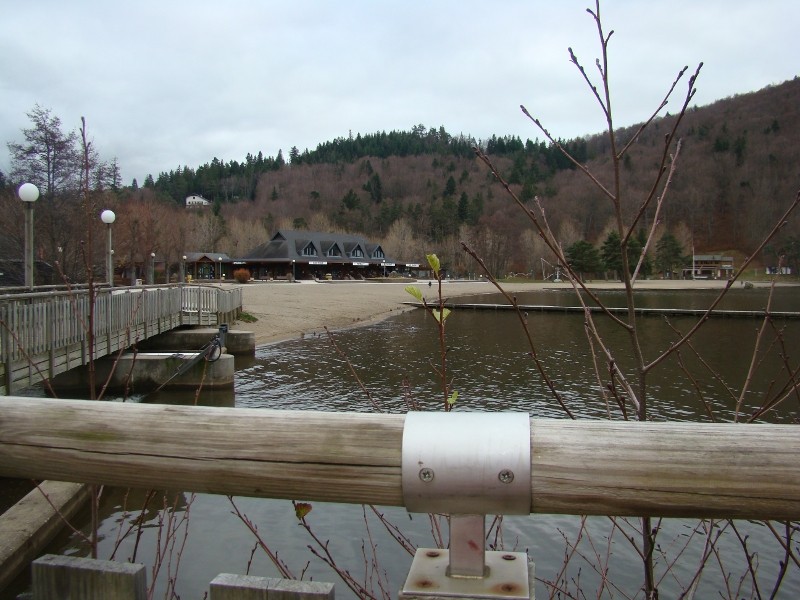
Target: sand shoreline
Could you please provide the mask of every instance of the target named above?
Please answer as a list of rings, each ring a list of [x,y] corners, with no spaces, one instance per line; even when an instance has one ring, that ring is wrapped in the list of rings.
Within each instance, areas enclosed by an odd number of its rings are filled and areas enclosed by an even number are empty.
[[[413,308],[402,303],[415,300],[404,290],[407,285],[416,285],[428,300],[436,298],[436,283],[429,287],[427,281],[373,282],[304,282],[295,283],[281,282],[253,282],[243,285],[243,309],[258,319],[255,323],[237,323],[236,328],[255,332],[256,346],[279,342],[324,332],[325,327],[333,331],[373,323]],[[721,289],[727,282],[720,280],[649,280],[636,283],[636,289]],[[443,294],[448,298],[478,294],[492,294],[498,291],[487,281],[449,281],[443,283]],[[504,285],[504,289],[511,293],[549,289],[570,289],[569,283],[531,282]],[[588,283],[589,287],[596,289],[621,289],[621,282],[596,281]],[[755,285],[766,286],[770,283],[763,282]],[[235,287],[232,283],[223,287]]]

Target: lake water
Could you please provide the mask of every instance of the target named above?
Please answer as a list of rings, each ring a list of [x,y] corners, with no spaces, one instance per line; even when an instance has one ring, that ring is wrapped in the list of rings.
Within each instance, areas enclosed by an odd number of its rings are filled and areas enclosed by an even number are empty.
[[[202,396],[202,403],[243,407],[370,412],[375,401],[388,412],[405,412],[410,404],[424,410],[441,410],[442,396],[432,364],[440,359],[434,320],[418,309],[374,325],[335,333],[334,338],[346,361],[324,334],[259,348],[254,359],[238,361],[234,394],[213,393]],[[447,320],[448,369],[459,395],[455,410],[516,410],[538,417],[566,417],[541,380],[516,315],[510,312],[456,311]],[[580,517],[537,515],[504,519],[501,542],[505,550],[527,550],[536,563],[537,578],[558,581],[573,594],[578,586],[590,597],[601,587],[596,568],[607,568],[612,587],[602,597],[636,596],[641,580],[641,562],[625,537],[633,534],[639,522],[590,517],[582,530]],[[665,361],[650,379],[649,416],[655,420],[708,421],[706,401],[720,421],[734,418],[736,398],[745,379],[761,320],[710,319],[694,342],[709,367],[703,366],[686,346],[680,354],[693,378],[686,377],[675,358]],[[210,578],[224,572],[279,575],[260,549],[252,553],[256,541],[223,496],[168,494],[169,511],[149,511],[142,520],[143,528],[136,555],[139,561],[149,562],[156,552],[159,519],[190,516],[176,589],[181,598],[202,598]],[[390,597],[395,597],[408,571],[410,559],[368,508],[316,503],[306,519],[322,541],[329,540],[334,559],[363,580],[365,571],[378,592],[381,580]],[[571,410],[581,418],[607,418],[609,409],[601,399],[581,315],[530,313],[526,318],[540,358]],[[306,578],[335,582],[339,599],[353,596],[331,571],[307,550],[312,538],[298,525],[291,502],[237,497],[236,505],[257,527],[262,538],[298,576],[307,567]],[[697,522],[676,519],[660,522],[658,573],[663,598],[677,597],[696,571],[705,540]],[[771,391],[785,382],[780,353],[797,369],[800,346],[800,321],[776,321],[781,341],[766,344],[752,391],[746,397],[743,414],[751,414]],[[737,593],[736,587],[747,566],[736,533],[723,523],[713,525],[713,534],[722,531],[719,557],[714,557],[699,583],[697,598],[714,597],[727,585],[738,598],[753,594],[749,582]],[[738,535],[747,537],[747,550],[756,552],[760,592],[768,597],[783,553],[771,533],[762,525],[737,521]],[[135,512],[145,494],[112,490],[104,496],[101,557],[109,557],[127,517],[124,506]],[[675,330],[688,331],[694,319],[646,317],[638,319],[647,360],[654,359],[677,338]],[[701,292],[639,292],[637,302],[641,307],[704,308],[716,294]],[[434,546],[429,518],[396,508],[379,509],[419,546]],[[722,308],[761,310],[766,304],[766,291],[736,289]],[[573,294],[544,291],[517,299],[522,304],[575,305]],[[800,402],[793,396],[761,420],[784,423],[797,423]],[[800,288],[779,288],[772,310],[800,311]],[[626,348],[627,335],[612,326],[608,317],[597,317],[597,324],[611,348]],[[778,598],[800,598],[800,570],[791,563]],[[87,547],[72,536],[56,549],[63,554],[85,555]],[[565,574],[559,578],[565,552],[580,534],[578,549]],[[119,544],[117,559],[134,557],[135,535]],[[162,395],[147,401],[192,403],[194,396]],[[601,292],[608,305],[623,305],[624,298],[620,292]],[[352,377],[348,360],[373,398],[368,398]],[[173,564],[184,541],[182,527],[173,545]],[[616,358],[624,370],[631,364],[630,354],[621,350]],[[686,544],[685,553],[670,572],[664,568]],[[156,597],[162,597],[168,585],[163,567]],[[537,598],[549,597],[548,588],[538,581]],[[378,567],[370,568],[372,547],[377,547]],[[160,494],[150,506],[161,507],[164,496]],[[616,419],[620,410],[610,409]]]

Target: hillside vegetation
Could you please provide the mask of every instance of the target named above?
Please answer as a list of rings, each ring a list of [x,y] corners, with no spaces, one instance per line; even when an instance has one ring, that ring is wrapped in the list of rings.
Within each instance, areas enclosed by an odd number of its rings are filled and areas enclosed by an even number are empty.
[[[436,251],[458,270],[468,268],[457,249],[459,239],[469,240],[499,270],[530,271],[538,261],[537,246],[482,163],[476,160],[471,146],[483,148],[523,200],[531,203],[537,195],[564,247],[582,239],[599,246],[607,235],[611,209],[585,177],[577,176],[570,164],[552,144],[514,136],[477,140],[418,125],[407,132],[377,133],[333,140],[301,153],[293,147],[288,160],[248,156],[244,163],[213,161],[194,170],[186,168],[162,174],[148,185],[180,204],[187,193],[198,193],[212,201],[233,235],[237,220],[261,224],[265,236],[277,227],[325,229],[362,233],[381,242],[399,259],[418,258],[422,251]],[[696,252],[745,252],[761,239],[794,194],[800,179],[800,163],[796,141],[799,137],[800,78],[785,83],[688,111],[681,130],[681,152],[661,225],[662,231],[674,234],[688,253],[693,243]],[[673,118],[668,114],[652,123],[629,152],[624,163],[624,196],[632,209],[648,194],[648,183],[663,151],[664,136]],[[563,142],[601,181],[610,179],[607,137],[599,135]],[[617,131],[623,145],[639,127],[635,126]],[[234,252],[230,239],[219,249]],[[520,115],[520,129],[533,125]],[[795,224],[783,237],[797,236]]]
[[[117,164],[98,164],[92,202],[115,210],[115,260],[120,264],[149,260],[151,251],[167,265],[176,265],[186,251],[224,252],[235,258],[262,243],[279,227],[358,233],[381,243],[392,259],[420,261],[426,252],[437,252],[451,273],[472,273],[476,268],[460,248],[461,240],[468,242],[495,274],[539,271],[541,260],[553,257],[511,205],[508,196],[473,151],[474,145],[485,151],[518,196],[532,208],[540,205],[564,249],[579,242],[600,248],[610,233],[611,206],[555,145],[523,134],[479,140],[416,124],[409,131],[352,135],[319,144],[315,150],[290,150],[287,158],[248,154],[242,162],[216,159],[197,168],[181,167],[125,188],[119,183]],[[678,132],[682,145],[656,237],[671,234],[684,252],[748,255],[793,198],[800,182],[799,130],[800,78],[689,110]],[[76,186],[46,191],[37,206],[37,255],[46,261],[61,260],[62,268],[82,263],[73,228],[85,227],[86,217],[71,213]],[[625,156],[622,175],[624,205],[630,212],[646,197],[674,118],[667,113],[652,122]],[[606,134],[558,141],[602,182],[613,181]],[[800,229],[794,220],[761,258],[762,264],[776,264],[778,252],[797,270],[800,254]],[[22,233],[17,218],[8,218],[4,226],[9,256],[16,256]],[[22,211],[13,197],[14,180],[0,177],[6,214]],[[38,107],[30,114],[36,128],[61,125],[48,111]],[[188,194],[199,194],[213,202],[206,210],[187,210],[183,205]],[[639,129],[638,125],[616,131],[621,146]],[[519,130],[534,135],[539,130],[521,113]],[[651,227],[647,214],[640,227]]]

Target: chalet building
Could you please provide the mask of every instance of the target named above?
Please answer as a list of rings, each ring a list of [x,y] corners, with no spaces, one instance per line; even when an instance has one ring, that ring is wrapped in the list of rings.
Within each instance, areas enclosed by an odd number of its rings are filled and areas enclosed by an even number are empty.
[[[712,254],[700,254],[698,255],[693,255],[691,267],[685,267],[683,270],[683,279],[729,279],[733,276],[734,270],[734,257]]]
[[[186,208],[197,208],[206,207],[211,205],[210,201],[197,194],[193,194],[186,197],[185,202]]]
[[[246,268],[250,273],[252,278],[258,280],[283,279],[318,279],[355,280],[386,276],[393,273],[411,274],[410,270],[420,269],[419,263],[400,263],[386,256],[380,244],[369,242],[365,238],[355,235],[305,231],[279,230],[265,243],[253,249],[242,258],[231,260],[231,267],[235,269]]]

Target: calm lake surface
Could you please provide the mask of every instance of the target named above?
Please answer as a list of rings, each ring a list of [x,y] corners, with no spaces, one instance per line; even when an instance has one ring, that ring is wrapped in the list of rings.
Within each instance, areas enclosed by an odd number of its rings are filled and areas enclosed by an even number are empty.
[[[375,401],[389,412],[405,412],[411,404],[423,410],[441,410],[442,396],[432,365],[440,360],[435,322],[423,310],[414,310],[374,325],[334,333],[334,338],[346,361],[324,333],[258,349],[255,358],[237,362],[235,393],[205,394],[201,403],[250,408],[371,412]],[[448,368],[459,395],[455,410],[522,411],[534,417],[566,418],[540,378],[518,318],[513,312],[460,310],[447,319]],[[762,320],[719,318],[708,321],[692,345],[704,355],[705,367],[687,346],[682,349],[683,369],[675,356],[663,362],[650,379],[649,415],[655,420],[707,421],[710,407],[718,420],[732,420]],[[173,543],[172,570],[182,546],[177,592],[183,598],[202,598],[209,580],[224,572],[279,575],[260,549],[252,553],[256,539],[235,515],[227,497],[172,493],[166,514],[179,521],[190,512],[187,538],[182,527]],[[526,319],[539,357],[570,409],[581,418],[619,418],[619,410],[602,401],[581,315],[531,312]],[[363,553],[375,544],[380,565],[371,578],[387,576],[389,597],[395,597],[407,574],[411,558],[389,535],[371,511],[355,506],[316,503],[307,519],[321,540],[329,540],[334,559],[362,579],[366,568]],[[563,584],[574,594],[577,585],[592,597],[600,584],[591,559],[599,552],[616,589],[602,597],[636,596],[642,579],[640,561],[623,535],[636,536],[637,521],[619,522],[616,532],[608,518],[590,518],[578,550],[591,560],[573,559]],[[297,523],[291,502],[237,497],[235,505],[255,523],[262,538],[298,576],[307,567],[306,578],[335,582],[339,599],[353,595],[306,547],[313,541]],[[504,519],[501,541],[506,549],[529,552],[536,564],[536,576],[553,581],[561,567],[568,539],[573,544],[580,530],[580,517],[535,515]],[[785,383],[779,352],[796,368],[800,351],[800,321],[776,321],[763,347],[753,388],[745,397],[742,413],[745,417],[757,409],[769,393]],[[662,599],[677,597],[697,569],[705,537],[694,532],[698,522],[672,519],[661,523],[659,574],[687,542],[688,549],[661,584]],[[737,594],[736,587],[747,566],[735,533],[728,527],[721,537],[723,572],[730,577],[727,584],[715,559],[701,578],[696,598],[716,597],[728,585],[736,597],[751,597],[749,581]],[[756,552],[761,593],[768,597],[783,553],[771,533],[762,525],[737,521],[738,534],[748,536],[747,549]],[[136,515],[145,493],[110,490],[103,501],[101,558],[110,556],[126,518],[125,506]],[[646,359],[653,360],[696,321],[691,318],[644,317],[639,320]],[[705,308],[717,294],[710,291],[638,292],[638,306],[657,308]],[[429,518],[395,508],[379,509],[418,546],[434,546]],[[762,310],[768,301],[765,289],[735,289],[722,308],[734,310]],[[150,563],[157,547],[158,512],[147,512],[136,559]],[[573,293],[554,291],[517,296],[521,304],[576,305]],[[772,303],[773,311],[800,311],[800,288],[779,288]],[[793,395],[761,421],[797,423],[800,403]],[[595,320],[610,348],[627,348],[627,335],[601,315]],[[778,598],[800,598],[800,570],[791,565]],[[64,554],[87,555],[86,546],[73,535],[54,549]],[[194,395],[161,394],[148,402],[193,403]],[[121,541],[116,559],[133,557],[136,535]],[[624,304],[622,292],[599,293],[611,307]],[[618,351],[616,359],[624,371],[631,363],[630,352]],[[158,598],[167,590],[166,565],[159,575]],[[368,398],[352,377],[348,360],[373,398]],[[536,597],[547,598],[549,590],[539,581]],[[600,362],[603,385],[608,381],[606,367]],[[164,502],[162,494],[151,506],[159,509]],[[723,530],[726,524],[714,524],[714,533]],[[481,296],[480,302],[501,301]]]

